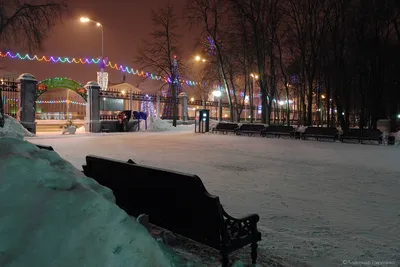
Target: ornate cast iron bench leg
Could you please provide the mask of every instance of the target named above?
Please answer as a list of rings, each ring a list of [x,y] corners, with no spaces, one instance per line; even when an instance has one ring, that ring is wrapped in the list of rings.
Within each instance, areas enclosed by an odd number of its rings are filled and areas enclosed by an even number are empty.
[[[229,263],[229,258],[227,253],[222,253],[222,267],[228,267]]]
[[[256,264],[258,254],[257,256],[257,253],[258,245],[256,240],[258,239],[254,239],[254,240],[251,245],[251,254],[252,264]]]

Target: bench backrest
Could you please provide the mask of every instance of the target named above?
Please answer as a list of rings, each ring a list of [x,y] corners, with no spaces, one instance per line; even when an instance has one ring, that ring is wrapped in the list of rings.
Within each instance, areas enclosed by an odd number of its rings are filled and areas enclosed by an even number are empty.
[[[334,135],[338,134],[338,130],[335,128],[317,127],[309,127],[307,128],[306,128],[304,133],[307,134],[313,134],[330,135]]]
[[[235,129],[239,127],[239,125],[235,123],[219,123],[216,125],[216,129],[223,130],[231,130]]]
[[[86,156],[85,174],[113,191],[117,205],[126,211],[129,215],[137,217],[141,214],[149,214],[150,222],[154,224],[207,245],[216,249],[220,249],[222,242],[221,236],[226,234],[222,232],[224,222],[221,205],[218,197],[209,194],[198,176],[135,164],[93,156]]]
[[[366,137],[377,138],[381,136],[382,136],[382,132],[378,129],[363,129],[361,132],[360,129],[356,129],[352,128],[354,129],[349,129],[345,132],[342,134],[347,136],[351,136],[360,137],[358,136]]]
[[[260,124],[242,124],[239,129],[241,131],[261,131],[265,129],[265,126]]]
[[[359,137],[360,133],[359,129],[349,129],[345,131],[344,131],[342,135],[344,136],[355,137]]]
[[[293,126],[289,126],[275,125],[270,125],[272,126],[268,126],[266,129],[267,132],[274,132],[287,133],[294,132],[294,130]]]
[[[376,138],[382,136],[382,132],[378,129],[363,129],[362,131],[362,135],[363,137],[367,137]]]

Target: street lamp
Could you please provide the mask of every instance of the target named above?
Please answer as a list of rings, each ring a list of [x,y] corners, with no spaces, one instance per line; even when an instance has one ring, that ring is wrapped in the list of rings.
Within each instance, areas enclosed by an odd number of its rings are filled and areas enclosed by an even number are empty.
[[[213,93],[213,96],[217,97],[221,97],[222,94],[220,90],[217,90],[213,91],[212,95]]]
[[[247,105],[249,101],[249,96],[245,96],[244,103],[245,101],[245,107],[244,105],[245,113],[245,121],[247,121]]]
[[[101,28],[102,38],[102,44],[101,59],[104,63],[104,29],[103,25],[99,22],[92,20],[86,17],[81,17],[80,20],[82,23],[86,23],[91,22],[96,24],[96,26]],[[103,70],[103,64],[102,66],[102,72]]]
[[[222,121],[222,92],[220,90],[216,90],[212,92],[213,96],[219,98],[219,121]]]
[[[258,78],[260,77],[256,74],[250,73],[250,77],[252,78],[252,82],[251,87],[252,85],[253,96],[254,94],[254,89],[256,84],[256,80],[260,79]],[[260,92],[258,92],[258,98],[257,96],[258,101],[255,115],[255,119],[257,120],[257,115],[259,111],[260,101],[261,103],[260,99],[260,95],[259,97]]]
[[[197,55],[196,57],[195,55],[195,61],[200,62],[204,62],[202,63],[206,62],[206,59],[201,57],[202,56]]]

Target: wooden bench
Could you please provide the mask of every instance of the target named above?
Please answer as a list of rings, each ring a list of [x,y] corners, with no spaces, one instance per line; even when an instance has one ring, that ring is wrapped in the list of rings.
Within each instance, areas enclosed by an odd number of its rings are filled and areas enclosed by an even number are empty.
[[[228,254],[247,245],[251,244],[251,257],[254,265],[257,261],[257,242],[261,240],[261,234],[257,229],[258,215],[254,214],[238,219],[234,218],[226,213],[220,202],[218,197],[209,194],[198,176],[135,164],[90,155],[86,157],[85,175],[92,178],[101,184],[111,189],[116,197],[116,204],[130,215],[136,217],[142,214],[148,214],[151,223],[208,246],[217,250],[221,253],[224,267],[228,266]]]
[[[281,135],[292,137],[294,137],[294,128],[291,126],[269,126],[265,128],[266,129],[262,132],[262,136],[265,137],[269,135],[272,135],[276,137],[280,138]]]
[[[243,124],[237,129],[236,134],[240,135],[245,134],[251,136],[255,134],[260,135],[262,135],[262,133],[265,129],[265,126],[260,124]]]
[[[339,138],[341,142],[344,142],[344,140],[357,140],[359,144],[360,142],[362,145],[362,141],[378,141],[379,145],[383,143],[383,138],[382,133],[380,130],[376,129],[362,129],[364,130],[356,129],[350,129],[341,134]]]
[[[41,145],[35,145],[40,149],[45,149],[50,151],[54,151],[54,150],[51,146]]]
[[[217,132],[222,132],[223,134],[234,133],[238,130],[239,126],[238,124],[234,123],[219,123],[212,129],[212,133]]]
[[[305,140],[310,137],[318,140],[323,139],[333,139],[333,141],[336,141],[338,138],[339,131],[335,128],[317,127],[309,127],[305,129],[305,130],[301,135],[302,139]]]

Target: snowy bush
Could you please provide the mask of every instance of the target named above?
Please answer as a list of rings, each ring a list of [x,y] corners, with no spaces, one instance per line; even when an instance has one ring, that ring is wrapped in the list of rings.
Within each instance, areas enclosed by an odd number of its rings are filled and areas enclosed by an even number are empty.
[[[30,132],[23,127],[17,120],[5,114],[5,123],[3,127],[0,127],[0,137],[7,137],[16,138],[22,140],[26,137],[29,137],[36,136]]]

